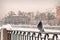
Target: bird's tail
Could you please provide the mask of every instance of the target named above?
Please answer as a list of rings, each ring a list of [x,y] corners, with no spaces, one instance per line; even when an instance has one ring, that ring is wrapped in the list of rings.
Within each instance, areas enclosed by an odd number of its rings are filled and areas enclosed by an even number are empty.
[[[44,29],[40,29],[40,32],[45,32]]]

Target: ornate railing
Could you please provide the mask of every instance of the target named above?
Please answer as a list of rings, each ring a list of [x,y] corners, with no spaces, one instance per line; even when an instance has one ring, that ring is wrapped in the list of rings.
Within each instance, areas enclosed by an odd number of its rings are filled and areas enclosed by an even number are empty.
[[[59,37],[60,33],[55,33],[53,32],[54,33],[50,32],[46,33],[44,32],[40,32],[30,31],[26,31],[22,30],[24,31],[18,30],[8,30],[4,29],[2,30],[1,31],[1,37],[2,39],[0,40],[59,40]],[[3,36],[2,37],[2,35],[3,35]]]
[[[59,40],[58,37],[59,34],[60,36],[60,33],[49,33],[41,32],[43,33],[39,32],[35,32],[31,31],[30,32],[26,31],[18,31],[14,30],[16,31],[12,30],[7,32],[11,35],[11,40]]]

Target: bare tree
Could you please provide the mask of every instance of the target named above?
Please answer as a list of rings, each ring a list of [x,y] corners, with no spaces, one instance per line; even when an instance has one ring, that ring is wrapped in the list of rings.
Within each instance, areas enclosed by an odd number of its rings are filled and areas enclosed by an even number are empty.
[[[48,20],[52,20],[56,18],[55,17],[52,13],[49,13],[47,14]]]
[[[9,11],[8,14],[10,16],[16,15],[15,12],[11,11]]]
[[[47,16],[48,24],[51,25],[55,25],[56,24],[55,20],[56,18],[54,14],[50,13],[48,13]]]
[[[20,16],[24,14],[20,11],[18,11],[18,15]]]
[[[46,14],[45,13],[41,13],[40,16],[41,20],[46,20]]]

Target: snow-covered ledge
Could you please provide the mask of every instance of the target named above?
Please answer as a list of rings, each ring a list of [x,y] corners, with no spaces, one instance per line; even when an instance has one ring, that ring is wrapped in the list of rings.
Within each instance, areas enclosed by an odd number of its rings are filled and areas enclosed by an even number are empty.
[[[53,38],[54,36],[56,36],[56,40],[58,35],[58,38],[60,38],[59,36],[60,35],[60,32],[55,31],[55,29],[52,30],[52,29],[49,29],[45,27],[49,27],[49,26],[43,26],[44,29],[45,31],[45,32],[40,32],[40,30],[37,29],[37,26],[36,27],[28,27],[28,26],[32,26],[32,25],[25,25],[25,26],[27,26],[27,27],[21,27],[24,26],[24,25],[21,25],[21,26],[20,25],[16,25],[17,27],[14,27],[15,25],[10,25],[10,24],[4,25],[0,28],[3,29],[6,28],[7,31],[8,31],[8,33],[10,33],[13,36],[13,34],[17,36],[18,35],[19,36],[20,33],[21,35],[29,35],[29,38],[30,36],[35,35],[34,37],[38,37],[38,35],[40,35],[41,34],[41,38],[43,38],[44,40],[45,36],[47,36],[47,39],[48,39],[52,37]],[[48,37],[48,35],[51,35]],[[53,25],[52,27],[54,27]],[[51,30],[50,32],[49,30]],[[15,39],[14,37],[13,38]],[[52,31],[54,31],[52,32]],[[17,34],[17,35],[16,34]],[[17,39],[17,38],[16,39]]]
[[[18,30],[25,31],[29,31],[40,32],[40,30],[38,30],[37,25],[22,25],[24,24],[20,25],[22,24],[17,25],[5,24],[7,25],[2,25],[0,28],[1,29],[2,28],[6,28],[8,30]],[[46,33],[50,32],[49,33],[51,32],[54,33],[60,33],[60,26],[55,26],[43,25],[43,28]],[[52,32],[52,30],[53,30],[53,31]]]

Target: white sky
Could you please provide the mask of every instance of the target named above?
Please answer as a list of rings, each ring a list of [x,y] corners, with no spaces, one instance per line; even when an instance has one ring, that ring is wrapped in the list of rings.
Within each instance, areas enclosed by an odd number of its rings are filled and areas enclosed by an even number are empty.
[[[0,16],[2,17],[8,13],[8,11],[12,11],[10,10],[15,11],[16,14],[18,11],[19,10],[23,11],[28,12],[30,11],[31,13],[31,11],[36,12],[36,11],[45,12],[47,9],[55,11],[56,6],[60,4],[59,2],[60,2],[59,0],[0,0]],[[3,14],[4,14],[4,15],[3,16]]]

